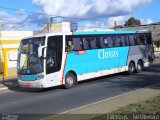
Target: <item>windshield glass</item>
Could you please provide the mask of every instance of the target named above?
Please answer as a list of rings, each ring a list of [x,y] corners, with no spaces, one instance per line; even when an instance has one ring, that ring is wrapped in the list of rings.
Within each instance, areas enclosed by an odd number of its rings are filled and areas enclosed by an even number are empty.
[[[45,39],[45,37],[36,37],[38,38],[34,38],[26,39],[22,40],[21,43],[19,52],[18,61],[18,74],[29,75],[31,75],[41,73],[43,72],[43,63],[44,65],[43,59],[38,57],[38,49],[39,47],[44,45]]]

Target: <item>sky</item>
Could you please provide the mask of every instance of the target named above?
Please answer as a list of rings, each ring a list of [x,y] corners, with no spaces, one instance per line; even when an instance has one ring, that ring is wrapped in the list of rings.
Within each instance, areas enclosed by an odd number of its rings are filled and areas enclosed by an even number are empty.
[[[129,19],[131,17],[135,17],[136,19],[140,19],[142,24],[147,24],[155,22],[160,22],[160,15],[159,17],[160,10],[159,8],[160,4],[160,0],[0,0],[0,20],[2,25],[2,29],[5,30],[38,30],[42,29],[44,24],[48,22],[48,18],[52,16],[61,16],[68,17],[75,22],[78,22],[78,25],[84,27],[98,26],[99,27],[111,27],[114,25],[114,21],[117,21],[118,26],[119,25],[124,25],[125,21]],[[78,19],[84,20],[80,22]],[[74,18],[79,18],[77,19],[72,19]]]

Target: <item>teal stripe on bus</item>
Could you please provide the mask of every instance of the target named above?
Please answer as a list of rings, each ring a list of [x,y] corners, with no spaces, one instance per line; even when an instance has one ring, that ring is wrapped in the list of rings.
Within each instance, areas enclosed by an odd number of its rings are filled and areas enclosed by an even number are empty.
[[[92,35],[105,34],[134,34],[138,32],[139,31],[134,30],[130,30],[128,31],[101,31],[87,32],[74,32],[74,35]]]

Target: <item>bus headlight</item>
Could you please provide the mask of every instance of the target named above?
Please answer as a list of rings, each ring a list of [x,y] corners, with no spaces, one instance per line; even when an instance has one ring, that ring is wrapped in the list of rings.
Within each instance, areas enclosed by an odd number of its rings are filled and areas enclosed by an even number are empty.
[[[36,80],[39,80],[44,78],[44,75],[39,75],[41,76],[37,76]]]

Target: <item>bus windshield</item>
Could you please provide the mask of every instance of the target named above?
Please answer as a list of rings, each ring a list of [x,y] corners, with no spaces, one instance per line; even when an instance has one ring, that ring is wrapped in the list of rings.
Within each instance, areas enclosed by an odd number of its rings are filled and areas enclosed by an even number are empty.
[[[43,63],[44,65],[43,59],[38,57],[38,47],[43,46],[45,42],[45,37],[36,37],[38,38],[33,38],[25,39],[21,41],[21,44],[19,52],[18,61],[18,74],[25,75],[31,75],[40,73],[44,72],[43,69]]]

